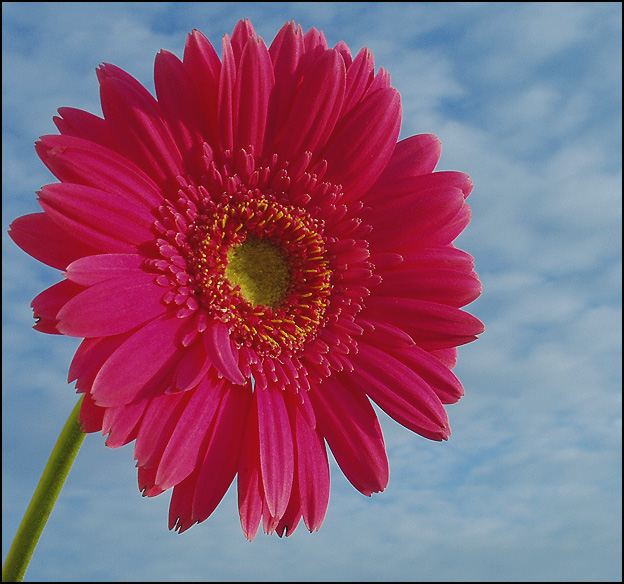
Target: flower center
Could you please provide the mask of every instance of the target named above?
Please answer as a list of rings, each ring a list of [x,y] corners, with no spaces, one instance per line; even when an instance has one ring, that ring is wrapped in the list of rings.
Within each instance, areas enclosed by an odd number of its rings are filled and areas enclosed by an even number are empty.
[[[227,254],[227,266],[225,270],[225,276],[232,285],[239,287],[243,297],[255,307],[260,305],[274,308],[286,298],[289,289],[291,278],[290,268],[285,254],[269,240],[251,237],[241,244],[230,249]]]

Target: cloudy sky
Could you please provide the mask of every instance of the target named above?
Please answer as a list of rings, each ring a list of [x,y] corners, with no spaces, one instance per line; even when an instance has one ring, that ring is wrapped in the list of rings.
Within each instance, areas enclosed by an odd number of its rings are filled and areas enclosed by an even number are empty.
[[[4,2],[2,7],[3,181],[3,559],[54,443],[77,397],[65,377],[77,340],[33,332],[30,300],[60,277],[19,250],[5,234],[11,219],[38,210],[34,191],[54,180],[35,155],[33,144],[40,135],[57,132],[51,120],[59,106],[73,106],[100,114],[95,67],[103,61],[121,66],[151,89],[153,58],[162,47],[181,57],[187,32],[197,27],[217,46],[239,19],[247,17],[268,44],[287,20],[323,29],[330,46],[344,39],[354,54],[366,45],[403,95],[403,137],[418,133],[437,133],[444,147],[439,169],[467,171],[473,178],[473,221],[457,243],[474,256],[485,292],[469,309],[487,324],[481,340],[460,349],[457,370],[467,396],[449,408],[453,435],[447,443],[433,443],[416,436],[380,413],[390,459],[391,479],[386,491],[369,499],[356,492],[332,463],[332,488],[328,514],[320,531],[310,535],[302,524],[291,538],[259,535],[251,544],[243,537],[238,520],[235,491],[231,489],[211,518],[181,535],[167,530],[168,493],[148,500],[139,496],[131,446],[111,451],[98,434],[87,436],[25,577],[36,581],[621,581],[621,2],[472,3],[217,3],[38,3]]]

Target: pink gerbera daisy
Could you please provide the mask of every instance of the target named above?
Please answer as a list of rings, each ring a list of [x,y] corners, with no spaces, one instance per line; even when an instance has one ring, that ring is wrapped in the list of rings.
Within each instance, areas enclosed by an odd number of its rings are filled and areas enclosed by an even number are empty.
[[[464,390],[452,371],[458,346],[473,340],[484,330],[480,321],[460,309],[480,295],[480,284],[471,257],[451,243],[471,220],[466,198],[473,188],[467,174],[435,171],[441,144],[433,135],[419,135],[397,142],[401,120],[400,97],[385,69],[375,73],[372,53],[364,48],[353,58],[345,42],[329,49],[321,32],[286,23],[268,48],[247,20],[223,38],[221,59],[200,31],[189,33],[182,60],[163,50],[155,57],[155,98],[127,72],[107,63],[98,68],[103,118],[73,108],[61,108],[55,121],[61,135],[42,136],[35,149],[60,182],[44,186],[38,194],[43,212],[20,217],[11,225],[11,238],[30,255],[63,272],[64,279],[32,300],[37,331],[83,338],[70,367],[69,379],[84,396],[79,417],[84,431],[107,434],[106,445],[117,448],[134,440],[140,488],[149,497],[173,488],[168,524],[181,532],[209,517],[236,476],[241,525],[247,538],[253,539],[261,522],[266,533],[290,534],[302,518],[310,531],[320,528],[328,505],[330,482],[326,444],[351,484],[365,495],[384,490],[389,478],[384,439],[370,399],[400,424],[427,438],[444,441],[451,434],[444,405],[458,401]]]

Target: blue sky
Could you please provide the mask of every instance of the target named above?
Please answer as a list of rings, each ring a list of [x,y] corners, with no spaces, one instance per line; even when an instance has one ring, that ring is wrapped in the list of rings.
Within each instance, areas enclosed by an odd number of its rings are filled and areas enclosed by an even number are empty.
[[[38,210],[34,191],[54,180],[36,156],[32,145],[39,136],[56,131],[51,119],[60,105],[100,112],[95,67],[105,60],[124,68],[151,89],[153,58],[162,47],[182,56],[186,33],[197,27],[219,48],[221,36],[246,16],[268,44],[286,20],[322,29],[331,45],[344,39],[354,52],[367,45],[401,92],[404,112],[402,136],[434,132],[444,145],[439,169],[468,171],[476,185],[471,198],[473,221],[457,243],[473,255],[485,292],[470,308],[488,327],[481,340],[460,349],[457,370],[467,395],[449,410],[453,435],[443,444],[422,440],[380,413],[390,461],[390,484],[385,492],[367,499],[352,488],[332,461],[332,490],[327,517],[320,531],[310,535],[303,525],[287,540],[261,534],[250,544],[242,535],[232,488],[211,518],[181,535],[167,531],[168,493],[149,500],[139,496],[131,446],[110,451],[99,434],[87,436],[25,577],[35,581],[621,581],[621,3],[390,3],[123,3],[2,3],[3,181],[3,559],[60,430],[77,398],[65,378],[77,340],[33,332],[30,299],[60,278],[58,273],[37,263],[13,245],[5,234],[11,219]]]

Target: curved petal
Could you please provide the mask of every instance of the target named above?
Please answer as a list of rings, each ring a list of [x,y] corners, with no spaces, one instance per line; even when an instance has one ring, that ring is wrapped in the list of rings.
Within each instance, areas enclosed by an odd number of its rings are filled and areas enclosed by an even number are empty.
[[[417,345],[426,350],[438,350],[458,346],[476,340],[477,336],[484,331],[483,323],[470,314],[458,308],[428,301],[402,298],[372,296],[366,300],[366,309],[361,313],[365,317],[369,317],[373,320],[386,321],[404,330],[415,341]]]
[[[233,480],[238,469],[243,435],[249,408],[251,392],[238,387],[230,387],[221,401],[216,415],[204,458],[200,469],[192,503],[192,520],[199,522],[204,520],[212,513],[223,497]]]
[[[84,290],[84,287],[78,285],[72,282],[64,280],[48,288],[39,294],[32,300],[31,305],[34,313],[34,317],[37,321],[34,327],[38,331],[52,334],[63,334],[57,329],[58,322],[57,315],[60,309],[69,301]]]
[[[362,341],[358,345],[358,354],[352,357],[354,364],[354,372],[345,380],[348,384],[365,392],[389,415],[400,424],[430,439],[439,440],[446,439],[449,434],[448,417],[445,409],[437,395],[427,383],[414,371],[388,353],[371,346]]]
[[[397,179],[422,175],[432,173],[439,161],[441,154],[441,141],[433,134],[420,134],[409,137],[398,142],[388,164],[378,179],[378,184],[385,185],[397,182]]]
[[[330,478],[327,453],[323,437],[311,427],[302,415],[298,408],[294,408],[295,448],[297,470],[296,474],[302,515],[306,526],[311,532],[320,528],[326,513],[329,501],[330,489]]]
[[[372,51],[364,47],[360,51],[347,69],[345,100],[343,106],[342,116],[344,115],[356,105],[361,100],[374,77],[374,71],[375,65]]]
[[[288,411],[282,391],[270,387],[265,389],[256,390],[259,434],[259,446],[261,475],[266,504],[271,515],[275,518],[281,518],[287,507],[292,486],[294,471],[294,463],[293,440]]]
[[[268,49],[262,40],[252,37],[245,43],[239,67],[234,92],[234,142],[237,147],[260,154],[263,145],[269,100],[274,83],[273,68]]]
[[[383,438],[378,419],[364,391],[355,391],[346,387],[333,378],[328,378],[310,391],[310,397],[314,406],[318,428],[325,437],[337,462],[345,475],[355,488],[368,497],[374,492],[384,491],[389,479],[388,462]]]
[[[462,211],[466,204],[461,190],[454,187],[428,189],[388,202],[382,206],[376,204],[369,220],[373,226],[373,231],[369,237],[376,251],[394,251],[403,247],[423,242],[430,242],[437,243],[433,239],[439,232],[445,230]]]
[[[197,86],[199,106],[198,114],[202,122],[202,126],[206,141],[214,147],[218,144],[217,115],[218,86],[221,68],[221,62],[213,46],[199,30],[193,30],[187,37],[184,52],[183,63],[190,77]]]
[[[342,185],[344,194],[343,202],[347,203],[359,199],[375,182],[387,164],[394,150],[401,123],[401,103],[398,91],[393,88],[387,88],[376,92],[353,108],[337,125],[322,155],[327,161],[328,165],[324,180]]]
[[[104,119],[85,111],[79,109],[67,107],[62,107],[58,109],[59,116],[54,116],[53,120],[60,133],[65,136],[71,136],[87,140],[92,143],[112,149],[116,148],[114,140],[107,123]]]
[[[238,503],[241,526],[245,537],[251,541],[255,538],[262,516],[264,494],[260,470],[260,459],[258,421],[257,416],[249,415],[245,429],[243,442],[239,459],[238,476]],[[257,408],[257,392],[253,392],[250,404],[250,412]]]
[[[154,67],[154,83],[159,106],[187,167],[197,173],[201,172],[199,165],[203,151],[202,146],[203,142],[202,133],[203,123],[200,115],[201,109],[200,99],[196,84],[181,61],[173,54],[162,49],[156,56]]]
[[[78,259],[68,265],[65,274],[68,279],[83,286],[90,286],[107,280],[131,276],[138,272],[145,259],[137,254],[98,254],[100,255],[89,256]]]
[[[15,243],[24,251],[39,261],[54,268],[63,270],[74,261],[83,257],[101,253],[102,250],[85,243],[75,237],[69,232],[50,219],[45,213],[34,213],[19,217],[11,223],[8,234]]]
[[[99,371],[93,383],[92,394],[98,405],[111,407],[124,405],[150,394],[157,395],[163,393],[170,386],[174,369],[181,355],[181,350],[177,343],[177,335],[183,324],[184,320],[164,314],[137,330],[114,351]]]
[[[75,137],[48,135],[40,138],[36,145],[36,151],[40,158],[53,174],[62,182],[79,184],[115,193],[131,202],[143,204],[148,209],[160,204],[164,198],[155,182],[132,162],[114,151],[90,141]]]
[[[305,151],[314,151],[323,147],[333,131],[339,116],[343,103],[346,78],[344,61],[336,50],[327,50],[308,67],[296,92],[281,135],[277,141],[277,150],[285,159],[294,161]]]
[[[184,173],[181,156],[173,138],[164,122],[156,100],[146,92],[141,92],[124,80],[114,77],[106,77],[101,81],[100,93],[104,117],[109,124],[117,142],[118,150],[128,157],[160,185],[165,183]]]
[[[233,351],[229,335],[229,328],[224,324],[215,320],[203,334],[206,352],[208,357],[217,370],[220,376],[224,377],[233,383],[241,385],[246,383],[246,380],[238,367],[237,354]]]
[[[145,208],[137,204],[133,204],[116,194],[85,186],[68,183],[54,183],[43,187],[39,193],[41,206],[52,220],[84,242],[109,252],[127,253],[135,252],[137,247],[146,242],[155,239],[150,229],[154,219]]]
[[[236,64],[231,41],[227,33],[222,40],[222,63],[218,88],[217,113],[218,133],[220,145],[222,150],[232,150],[234,143],[234,132],[233,95],[236,79]]]
[[[215,385],[205,378],[196,388],[187,393],[191,396],[184,410],[179,417],[162,455],[155,478],[155,484],[165,490],[179,483],[192,473],[198,465],[200,450],[208,435],[221,400],[228,386],[224,382]]]
[[[57,327],[64,335],[89,338],[115,335],[127,332],[163,314],[168,309],[162,300],[163,288],[156,284],[154,275],[137,270],[129,276],[105,280],[88,288],[74,297],[62,307],[57,315],[58,323]]]

